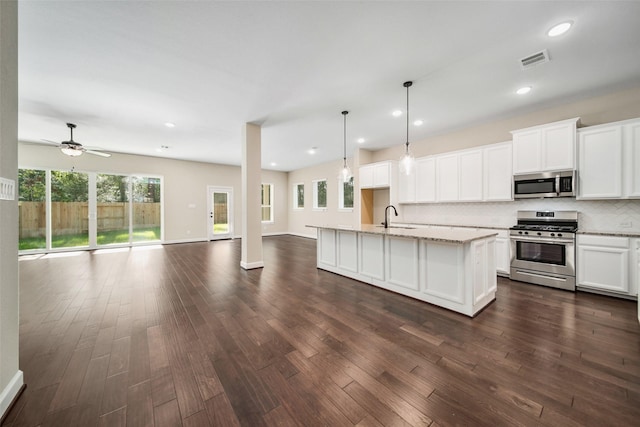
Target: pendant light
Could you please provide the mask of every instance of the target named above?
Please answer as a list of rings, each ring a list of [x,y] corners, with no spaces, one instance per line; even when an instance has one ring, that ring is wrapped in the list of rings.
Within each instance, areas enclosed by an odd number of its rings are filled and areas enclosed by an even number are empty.
[[[346,110],[341,113],[343,116],[344,123],[343,150],[343,166],[341,170],[339,175],[339,179],[343,182],[347,182],[351,179],[352,175],[351,171],[347,163],[346,154],[346,119],[348,112]]]
[[[412,172],[414,167],[415,159],[410,150],[409,135],[409,87],[412,86],[412,81],[403,82],[403,86],[407,89],[407,93],[406,97],[407,101],[406,114],[406,135],[405,152],[399,161],[400,171],[406,175],[410,175]]]

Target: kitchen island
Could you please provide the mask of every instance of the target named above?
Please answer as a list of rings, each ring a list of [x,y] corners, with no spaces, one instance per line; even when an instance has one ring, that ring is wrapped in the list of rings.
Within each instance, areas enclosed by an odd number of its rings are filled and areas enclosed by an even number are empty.
[[[429,229],[398,227],[385,228],[373,225],[364,225],[353,227],[306,225],[317,230],[317,268],[326,270],[464,314],[472,317],[495,299],[496,286],[495,233],[486,231]]]

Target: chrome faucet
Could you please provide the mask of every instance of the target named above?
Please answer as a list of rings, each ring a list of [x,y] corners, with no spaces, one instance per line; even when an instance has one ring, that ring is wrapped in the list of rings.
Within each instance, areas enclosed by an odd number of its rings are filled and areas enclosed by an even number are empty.
[[[389,228],[388,215],[388,209],[391,208],[392,208],[395,214],[395,216],[399,216],[398,215],[396,208],[392,205],[388,205],[385,209],[385,219],[383,223],[382,223],[384,226],[384,228]]]

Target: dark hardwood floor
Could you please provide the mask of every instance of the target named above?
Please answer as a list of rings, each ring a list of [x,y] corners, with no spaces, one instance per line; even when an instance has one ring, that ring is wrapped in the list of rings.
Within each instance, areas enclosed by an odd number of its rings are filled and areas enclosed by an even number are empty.
[[[289,236],[264,238],[265,269],[246,271],[240,269],[240,240],[24,257],[20,260],[21,301],[20,364],[28,387],[6,418],[5,426],[116,426],[120,425],[195,426],[325,425],[330,426],[430,425],[511,426],[638,426],[640,421],[640,333],[635,302],[582,293],[567,292],[499,279],[497,300],[473,319],[317,269],[315,240]]]

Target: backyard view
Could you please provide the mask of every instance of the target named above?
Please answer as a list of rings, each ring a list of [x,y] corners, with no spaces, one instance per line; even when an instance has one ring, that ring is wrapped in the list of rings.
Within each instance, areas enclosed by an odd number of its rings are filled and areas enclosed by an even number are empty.
[[[85,173],[58,171],[50,171],[50,183],[51,203],[46,202],[47,179],[45,171],[37,170],[19,169],[19,250],[47,249],[47,212],[50,211],[50,248],[85,247],[89,245],[89,175]],[[126,244],[130,242],[157,241],[161,239],[161,229],[160,178],[122,176],[118,175],[96,174],[96,245]]]

